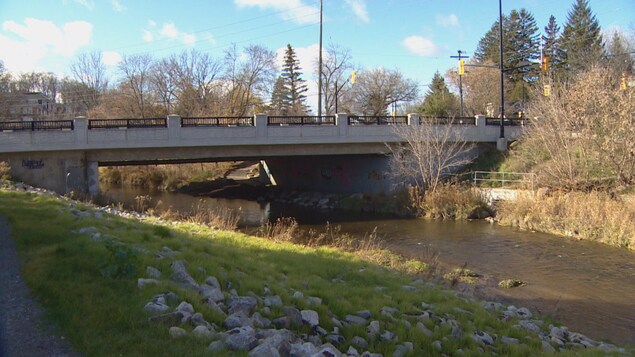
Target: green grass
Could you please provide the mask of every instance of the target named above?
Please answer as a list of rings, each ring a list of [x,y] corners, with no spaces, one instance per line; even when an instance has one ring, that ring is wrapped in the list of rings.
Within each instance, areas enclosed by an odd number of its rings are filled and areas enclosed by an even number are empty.
[[[184,290],[169,282],[169,259],[156,260],[155,253],[165,246],[178,251],[175,259],[187,259],[189,273],[200,283],[209,275],[216,276],[224,287],[230,284],[241,296],[253,292],[261,296],[265,284],[275,294],[280,295],[285,305],[295,304],[299,309],[310,308],[319,312],[322,327],[330,331],[333,326],[329,316],[336,316],[340,319],[359,310],[368,309],[384,328],[396,333],[401,342],[412,341],[416,347],[413,355],[425,355],[437,353],[431,346],[432,341],[442,338],[449,333],[449,326],[436,328],[431,320],[424,323],[435,333],[430,338],[415,327],[418,320],[410,317],[411,328],[380,315],[381,307],[388,306],[396,308],[401,312],[421,312],[421,302],[433,304],[437,315],[448,313],[454,315],[461,325],[464,333],[462,339],[443,341],[444,353],[451,354],[460,347],[469,355],[479,355],[478,346],[468,335],[475,329],[516,338],[526,343],[521,346],[508,346],[496,341],[495,348],[499,355],[531,356],[541,353],[540,340],[512,326],[514,322],[504,322],[480,307],[477,302],[459,297],[452,291],[420,284],[415,292],[401,289],[418,277],[374,264],[362,256],[324,247],[313,248],[287,243],[278,243],[233,232],[221,231],[189,223],[172,224],[153,219],[135,220],[107,214],[102,219],[77,217],[71,211],[75,203],[54,197],[0,190],[0,211],[11,223],[12,237],[16,240],[25,280],[47,312],[47,318],[55,324],[76,349],[88,356],[171,356],[176,355],[199,356],[208,355],[204,349],[210,342],[193,338],[171,339],[166,326],[149,323],[143,307],[151,297],[167,290],[175,291],[181,300],[186,300],[210,322],[222,326],[222,318],[205,307],[196,293]],[[143,277],[146,266],[153,266],[164,272],[162,284],[138,289],[135,279]],[[321,297],[322,305],[308,307],[304,301],[297,302],[291,298],[296,289],[305,295]],[[391,356],[397,343],[372,341],[371,350]],[[93,239],[89,235],[76,233],[81,227],[95,226],[105,239]],[[340,331],[348,339],[356,335],[365,336],[365,328],[351,326]],[[404,270],[419,272],[426,267],[408,260],[403,266]],[[469,311],[472,315],[453,312],[454,306]],[[279,309],[273,308],[271,318],[279,317]],[[118,267],[121,274],[104,273]],[[90,212],[91,207],[78,207]]]

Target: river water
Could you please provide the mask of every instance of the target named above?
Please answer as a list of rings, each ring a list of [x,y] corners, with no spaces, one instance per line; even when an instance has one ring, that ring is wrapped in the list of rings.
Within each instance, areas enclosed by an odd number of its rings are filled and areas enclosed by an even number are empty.
[[[597,243],[575,240],[489,224],[485,222],[446,222],[415,220],[397,220],[338,213],[327,214],[285,206],[234,199],[201,198],[177,193],[153,192],[138,189],[101,187],[101,193],[108,202],[119,202],[131,209],[139,205],[138,196],[151,196],[147,206],[187,213],[204,208],[215,209],[222,207],[241,212],[240,226],[253,226],[284,216],[293,216],[303,228],[321,228],[327,221],[341,225],[341,232],[361,236],[372,231],[375,227],[388,248],[402,255],[427,261],[432,257],[438,257],[438,269],[442,271],[464,266],[483,275],[477,287],[458,287],[471,290],[479,296],[527,307],[543,315],[552,316],[572,330],[581,332],[594,339],[605,339],[615,343],[635,345],[635,253]],[[527,285],[519,288],[503,289],[497,287],[498,281],[511,278],[526,281]]]

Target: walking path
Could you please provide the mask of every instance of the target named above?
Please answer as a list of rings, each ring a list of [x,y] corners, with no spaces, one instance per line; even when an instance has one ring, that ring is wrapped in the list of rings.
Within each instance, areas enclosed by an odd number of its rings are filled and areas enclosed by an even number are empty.
[[[43,311],[31,295],[28,288],[20,276],[19,261],[14,243],[10,236],[10,227],[8,221],[0,215],[0,357],[34,357],[43,356],[68,357],[80,355],[71,349],[68,342],[61,337],[45,333],[47,325],[43,323]]]

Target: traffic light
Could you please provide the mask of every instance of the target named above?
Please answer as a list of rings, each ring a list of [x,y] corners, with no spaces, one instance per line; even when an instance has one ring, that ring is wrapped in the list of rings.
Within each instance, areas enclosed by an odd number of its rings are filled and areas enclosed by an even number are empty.
[[[547,97],[551,95],[551,86],[547,84],[548,85],[544,85],[543,90],[543,95]]]
[[[353,70],[351,74],[351,83],[354,84],[355,84],[356,80],[357,71],[355,70]]]
[[[542,72],[544,73],[548,72],[549,68],[549,56],[545,55],[544,55],[542,59],[541,68]]]
[[[626,90],[627,88],[627,83],[626,76],[624,73],[621,78],[620,87],[621,90]]]
[[[465,61],[461,59],[460,59],[458,63],[459,63],[458,68],[458,72],[459,76],[461,76],[465,74]]]

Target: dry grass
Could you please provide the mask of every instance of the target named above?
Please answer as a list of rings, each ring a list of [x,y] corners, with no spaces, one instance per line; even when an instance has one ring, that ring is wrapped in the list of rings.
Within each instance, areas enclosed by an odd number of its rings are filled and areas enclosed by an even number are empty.
[[[593,240],[615,246],[635,249],[635,203],[631,200],[613,196],[603,192],[592,192],[588,193],[576,192],[566,193],[556,192],[549,195],[528,196],[520,197],[516,200],[502,203],[497,214],[501,223],[516,226],[525,229],[536,230],[583,239]]]
[[[420,201],[419,206],[419,210],[424,217],[436,219],[463,219],[470,218],[480,211],[488,212],[487,204],[479,193],[464,185],[452,184],[443,184],[434,191],[428,191]]]

